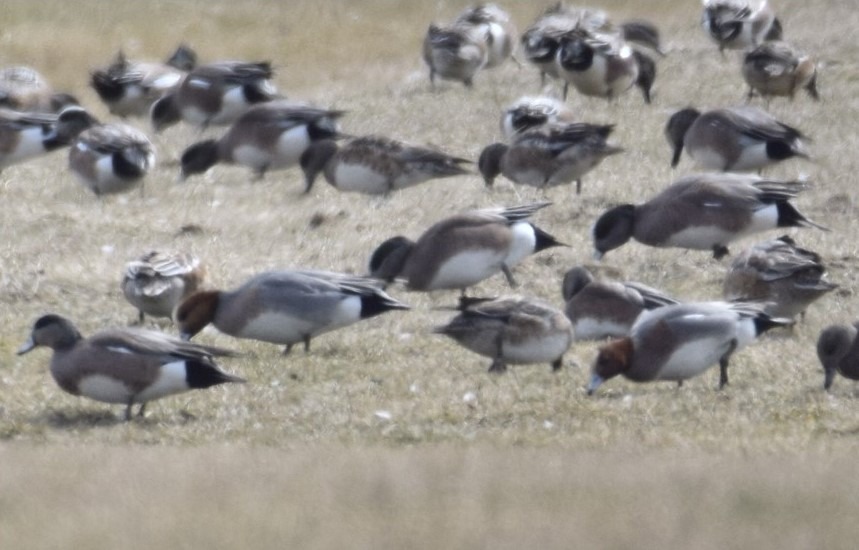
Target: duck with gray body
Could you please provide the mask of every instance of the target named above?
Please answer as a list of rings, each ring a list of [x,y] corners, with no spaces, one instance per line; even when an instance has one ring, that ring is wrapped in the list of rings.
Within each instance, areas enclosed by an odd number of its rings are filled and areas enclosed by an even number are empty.
[[[65,92],[56,93],[45,77],[33,68],[25,66],[13,66],[0,69],[0,107],[17,111],[31,113],[58,113],[70,106],[79,106],[81,102],[74,96]]]
[[[487,59],[482,69],[488,69],[498,67],[509,58],[515,59],[513,53],[515,46],[514,38],[517,34],[517,30],[511,19],[509,14],[494,3],[482,3],[467,8],[457,16],[453,25],[471,26],[478,35],[483,37],[487,54]]]
[[[256,275],[235,289],[227,291],[211,290],[198,291],[187,298],[177,307],[174,317],[182,338],[189,339],[211,323],[220,331],[231,336],[285,345],[284,354],[288,354],[294,344],[304,342],[305,351],[309,351],[311,339],[320,334],[344,327],[389,311],[409,309],[406,305],[394,299],[382,290],[382,283],[376,279],[322,271],[284,270],[267,272]]]
[[[725,49],[744,50],[755,47],[766,40],[780,40],[782,35],[782,27],[780,22],[766,0],[762,0],[756,9],[752,9],[747,0],[705,0],[701,23],[712,40],[718,45],[721,53]]]
[[[648,201],[639,205],[626,204],[609,209],[598,218],[592,231],[597,258],[622,245],[632,238],[646,245],[660,247],[677,247],[698,250],[712,250],[714,258],[719,259],[728,253],[727,244],[748,235],[767,230],[786,227],[814,227],[827,231],[829,230],[808,219],[789,202],[807,185],[802,183],[765,180],[753,175],[722,173],[710,173],[689,176],[682,178]]]
[[[444,27],[432,23],[428,28],[423,45],[423,58],[430,70],[429,79],[434,89],[436,76],[444,79],[462,82],[468,88],[472,87],[474,77],[486,64],[489,59],[486,41],[486,29],[469,25],[455,23]]]
[[[182,43],[166,62],[162,63],[128,60],[121,50],[115,60],[107,67],[92,71],[89,83],[112,114],[122,117],[134,116],[141,117],[148,115],[151,105],[162,96],[175,90],[185,76],[196,64],[196,53],[187,46]]]
[[[370,259],[370,274],[389,283],[399,278],[404,279],[407,289],[417,291],[429,291],[445,289],[459,289],[464,295],[467,288],[500,272],[504,273],[511,287],[517,286],[511,269],[527,256],[554,246],[565,246],[552,236],[526,220],[537,211],[551,203],[543,202],[514,207],[471,211],[444,219],[427,229],[415,243],[404,236],[392,237],[377,247]]]
[[[721,302],[705,302],[670,305],[642,313],[630,330],[629,335],[604,345],[599,351],[592,368],[592,377],[586,391],[592,395],[601,384],[619,374],[635,382],[647,382],[664,380],[681,382],[700,374],[718,362],[720,369],[719,387],[723,388],[728,382],[727,368],[733,354],[752,342],[761,334],[770,328],[791,325],[791,320],[769,317],[759,305]]]
[[[613,129],[613,125],[598,125],[586,123],[573,123],[561,125],[554,125],[522,134],[514,138],[511,144],[497,143],[487,146],[480,155],[478,166],[487,186],[491,186],[498,175],[502,174],[515,183],[543,188],[566,184],[576,181],[576,193],[580,194],[582,177],[596,167],[607,157],[622,152],[622,148],[609,144],[607,139]]]
[[[563,355],[573,342],[573,330],[570,322],[561,311],[539,300],[519,297],[505,297],[494,299],[477,299],[463,300],[458,315],[445,325],[434,328],[434,332],[451,338],[464,347],[493,360],[488,372],[495,373],[505,373],[508,364],[550,363],[554,372],[562,367]]]
[[[572,323],[576,340],[594,340],[624,337],[642,312],[664,306],[678,303],[676,300],[657,290],[640,283],[632,282],[597,281],[589,270],[581,265],[570,269],[563,278],[562,293],[565,303],[565,313]]]
[[[791,318],[804,314],[808,306],[839,286],[824,279],[826,269],[817,253],[798,247],[793,239],[786,235],[779,238],[759,243],[747,249],[737,256],[728,270],[723,285],[723,295],[726,300],[753,301],[765,304],[765,312],[773,316]]]
[[[20,356],[39,346],[46,346],[53,349],[50,371],[57,384],[66,392],[104,402],[126,404],[125,419],[131,420],[133,404],[140,404],[139,415],[143,416],[146,405],[149,401],[194,389],[202,389],[225,383],[240,383],[246,380],[222,371],[215,362],[214,356],[236,356],[234,352],[215,347],[192,344],[158,332],[135,329],[109,329],[101,331],[85,339],[69,320],[58,315],[48,314],[38,319],[34,324],[30,338],[17,350]]]
[[[677,167],[684,147],[697,165],[706,170],[727,171],[755,171],[794,157],[808,158],[803,141],[804,135],[798,130],[779,121],[764,111],[755,107],[745,106],[712,110],[703,113],[693,108],[683,109],[671,116],[665,128],[665,135],[673,150],[671,165]]]
[[[417,146],[380,136],[367,136],[352,139],[341,145],[332,139],[321,139],[312,142],[301,156],[300,163],[305,175],[306,184],[305,193],[310,191],[318,175],[322,173],[328,183],[340,191],[387,195],[391,192],[413,186],[430,180],[451,177],[470,173],[464,166],[471,161],[425,147]]]
[[[525,96],[518,99],[504,110],[501,117],[500,127],[505,139],[509,142],[514,140],[518,136],[543,127],[568,124],[576,122],[574,112],[563,102],[555,98],[547,96],[537,96],[533,97]]]
[[[859,322],[852,325],[832,325],[827,327],[820,333],[817,344],[817,353],[824,370],[824,390],[829,391],[834,381],[836,372],[851,380],[859,380],[859,340],[856,339]]]
[[[181,157],[181,180],[191,175],[205,172],[217,163],[238,164],[251,168],[258,179],[262,178],[267,171],[283,169],[299,164],[304,154],[313,143],[320,140],[336,139],[340,137],[337,120],[343,115],[344,111],[329,110],[300,105],[285,101],[271,101],[251,107],[233,123],[227,133],[217,140],[209,139],[193,144],[184,151]]]
[[[0,108],[0,170],[5,168],[51,152],[67,146],[82,132],[94,124],[96,120],[80,107],[73,106],[65,108],[60,114],[15,111]]]
[[[79,134],[69,150],[69,168],[81,182],[97,196],[124,192],[138,185],[154,166],[155,160],[155,150],[150,140],[144,133],[129,125],[118,123],[95,125]]]
[[[255,62],[225,61],[196,67],[185,76],[175,91],[166,94],[153,103],[149,114],[154,129],[157,133],[183,120],[203,130],[212,125],[230,125],[253,105],[282,98],[271,81],[273,71],[270,62]]]

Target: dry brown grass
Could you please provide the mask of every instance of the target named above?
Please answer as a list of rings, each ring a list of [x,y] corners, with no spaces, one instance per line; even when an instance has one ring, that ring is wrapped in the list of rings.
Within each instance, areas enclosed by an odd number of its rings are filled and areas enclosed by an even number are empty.
[[[46,374],[47,351],[14,357],[35,318],[48,310],[70,316],[86,334],[106,325],[126,324],[137,316],[118,291],[123,263],[152,247],[192,250],[208,262],[211,286],[229,287],[269,267],[305,267],[362,272],[373,246],[397,232],[414,237],[439,217],[467,208],[524,202],[538,195],[501,181],[488,192],[477,175],[432,183],[382,199],[340,194],[322,182],[305,198],[299,171],[277,172],[254,184],[245,170],[221,166],[180,186],[174,159],[197,135],[175,128],[156,138],[161,160],[144,191],[97,202],[65,171],[63,153],[0,174],[0,263],[0,439],[0,537],[3,547],[418,547],[721,546],[848,547],[855,538],[847,511],[857,510],[850,457],[856,452],[857,402],[853,384],[839,379],[831,396],[824,394],[813,342],[824,325],[856,318],[857,242],[855,191],[858,57],[850,2],[776,1],[789,37],[821,58],[823,103],[774,101],[770,111],[811,135],[815,162],[787,164],[769,172],[776,177],[806,175],[817,185],[798,200],[799,208],[834,232],[793,231],[800,244],[821,252],[842,289],[815,306],[793,333],[773,334],[735,357],[730,388],[716,392],[713,372],[682,387],[610,381],[594,399],[582,391],[596,345],[578,344],[568,355],[566,369],[554,376],[548,366],[522,367],[500,378],[487,376],[488,361],[428,333],[448,315],[431,309],[455,297],[393,293],[414,306],[414,312],[390,314],[316,339],[311,353],[281,357],[279,348],[205,332],[199,340],[238,348],[251,356],[224,364],[252,383],[153,402],[146,421],[118,423],[119,410],[63,394]],[[537,93],[537,74],[511,65],[478,76],[473,92],[448,83],[431,93],[418,50],[428,21],[450,19],[465,2],[434,3],[376,0],[364,2],[10,2],[5,3],[0,64],[31,64],[107,118],[86,84],[87,70],[108,61],[121,45],[131,57],[161,58],[184,39],[205,59],[271,59],[279,69],[278,83],[292,97],[349,110],[343,128],[353,134],[377,132],[475,158],[484,145],[499,138],[498,113],[518,95]],[[693,168],[686,159],[673,174],[661,128],[671,110],[685,105],[716,106],[740,102],[745,94],[734,54],[723,61],[697,25],[699,3],[661,1],[604,3],[617,18],[650,17],[659,23],[671,53],[660,62],[654,106],[646,109],[634,91],[614,105],[573,95],[569,101],[588,121],[617,123],[616,141],[628,149],[587,176],[581,198],[565,187],[548,193],[555,205],[536,216],[537,224],[571,245],[528,260],[515,270],[523,292],[559,303],[560,275],[572,265],[590,261],[589,225],[607,205],[644,198]],[[702,253],[650,249],[632,243],[608,255],[604,267],[611,275],[633,277],[690,300],[718,296],[724,266]],[[510,6],[521,29],[535,17],[539,6],[521,1]],[[500,276],[479,287],[486,294],[508,292]],[[203,228],[200,234],[178,234],[189,223]]]

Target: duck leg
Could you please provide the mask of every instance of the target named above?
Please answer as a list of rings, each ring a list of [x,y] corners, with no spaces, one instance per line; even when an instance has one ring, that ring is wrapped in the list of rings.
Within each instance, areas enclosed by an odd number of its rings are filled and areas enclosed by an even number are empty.
[[[502,264],[502,272],[505,276],[510,287],[515,289],[518,285],[510,269],[506,264]]]
[[[496,353],[492,363],[489,369],[489,373],[495,373],[500,374],[506,372],[506,365],[503,361],[502,357],[503,347],[502,339],[503,335],[500,331],[496,336],[495,341]]]
[[[721,389],[728,384],[729,380],[728,379],[727,370],[730,357],[737,347],[737,343],[736,339],[732,339],[729,348],[719,361],[720,369],[720,374],[719,389]]]

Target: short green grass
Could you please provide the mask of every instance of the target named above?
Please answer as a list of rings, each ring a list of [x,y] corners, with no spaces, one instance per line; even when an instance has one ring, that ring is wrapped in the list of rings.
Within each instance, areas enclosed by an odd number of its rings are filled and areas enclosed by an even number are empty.
[[[774,1],[790,39],[819,56],[823,102],[773,100],[770,111],[810,135],[814,162],[792,162],[767,172],[774,177],[808,177],[815,185],[796,201],[801,210],[833,231],[791,231],[800,244],[822,253],[840,289],[816,305],[792,332],[774,333],[733,358],[730,387],[717,392],[715,371],[683,386],[610,381],[591,399],[582,391],[597,344],[576,344],[558,375],[547,364],[515,368],[503,377],[489,377],[487,361],[429,332],[451,314],[435,308],[453,303],[457,294],[417,295],[391,289],[414,310],[395,312],[315,339],[311,352],[282,357],[278,347],[205,332],[197,340],[239,349],[247,356],[223,362],[251,382],[152,402],[147,419],[123,424],[120,408],[68,396],[56,387],[47,371],[48,350],[14,356],[37,316],[50,311],[71,317],[84,333],[133,321],[137,313],[123,300],[118,284],[125,262],[152,248],[192,251],[208,263],[210,287],[230,287],[265,269],[299,267],[363,273],[372,248],[395,233],[414,237],[444,215],[471,208],[527,202],[545,196],[501,180],[489,191],[477,175],[430,183],[384,198],[339,194],[322,181],[305,197],[299,170],[273,173],[256,183],[243,168],[219,167],[179,185],[176,158],[199,135],[178,127],[155,137],[160,163],[143,191],[97,201],[66,172],[64,152],[0,173],[0,322],[0,540],[9,548],[90,547],[511,547],[852,547],[856,486],[850,474],[859,424],[854,384],[840,378],[831,395],[825,394],[813,344],[823,326],[856,318],[857,246],[855,183],[857,44],[852,38],[853,6],[833,0],[817,3]],[[37,66],[60,89],[69,89],[105,120],[109,117],[87,85],[88,70],[108,62],[121,46],[129,57],[159,59],[185,40],[203,59],[266,59],[275,63],[278,84],[290,97],[349,111],[342,128],[352,134],[380,133],[476,159],[483,146],[500,138],[499,112],[515,98],[540,91],[536,71],[512,64],[478,75],[473,91],[445,82],[432,92],[419,53],[428,22],[453,18],[465,2],[270,2],[32,2],[9,0],[0,32],[0,64]],[[687,158],[672,172],[661,127],[672,110],[690,104],[709,107],[740,103],[745,95],[735,52],[721,58],[698,25],[699,2],[605,2],[613,18],[650,17],[660,26],[669,54],[660,63],[654,105],[645,108],[636,90],[612,104],[571,95],[568,102],[587,121],[617,123],[614,140],[627,149],[586,176],[581,197],[562,187],[545,195],[556,204],[535,216],[536,223],[571,246],[529,258],[515,270],[522,292],[560,305],[560,277],[567,268],[583,262],[609,276],[637,279],[687,299],[717,298],[727,261],[715,262],[705,253],[650,249],[633,243],[607,255],[602,265],[592,264],[589,228],[598,214],[612,204],[642,200],[693,169]],[[543,5],[520,1],[507,4],[521,30],[531,22]],[[479,285],[484,294],[509,293],[502,276]]]

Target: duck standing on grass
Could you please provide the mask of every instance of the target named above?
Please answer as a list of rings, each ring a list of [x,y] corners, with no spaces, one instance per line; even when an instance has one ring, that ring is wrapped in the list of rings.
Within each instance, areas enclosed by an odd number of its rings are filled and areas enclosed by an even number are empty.
[[[123,328],[102,330],[85,339],[69,320],[58,315],[48,314],[35,321],[30,338],[18,349],[18,355],[25,354],[39,346],[46,346],[54,349],[50,365],[51,374],[61,389],[69,393],[104,402],[126,404],[125,419],[131,420],[133,404],[140,404],[138,415],[142,416],[149,401],[194,389],[202,389],[225,383],[243,383],[245,379],[223,372],[214,361],[215,356],[236,356],[234,352],[219,348],[188,343],[158,332]]]

